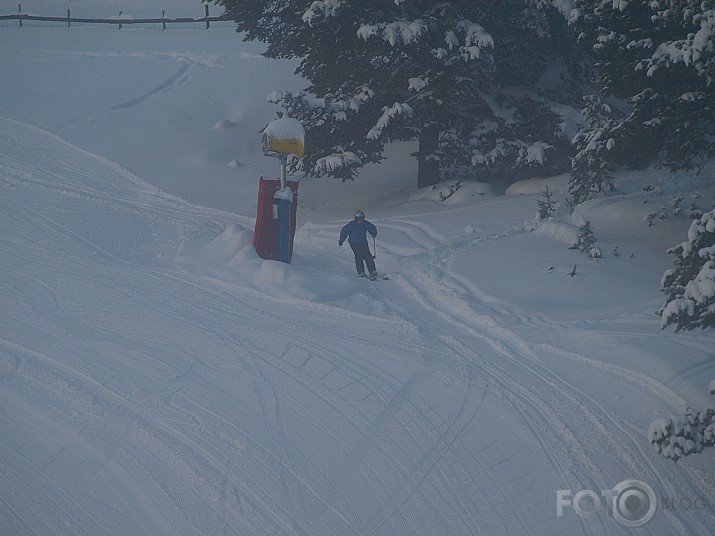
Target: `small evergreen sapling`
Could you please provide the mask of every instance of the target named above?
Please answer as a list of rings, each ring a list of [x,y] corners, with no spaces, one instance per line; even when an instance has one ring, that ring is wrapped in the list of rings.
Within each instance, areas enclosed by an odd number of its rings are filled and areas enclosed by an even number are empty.
[[[569,249],[577,249],[588,254],[589,254],[594,247],[596,240],[590,221],[586,221],[583,225],[579,227],[579,234],[576,243]]]
[[[537,220],[542,222],[548,220],[552,217],[556,210],[556,202],[553,198],[553,193],[549,191],[548,185],[547,185],[544,192],[542,192],[542,199],[538,201],[538,207]]]
[[[679,215],[682,210],[681,204],[684,198],[681,196],[677,196],[673,198],[672,198],[670,202],[670,204],[673,210],[673,214],[677,216]]]
[[[703,212],[700,208],[695,201],[693,201],[690,206],[690,210],[689,217],[694,220],[697,219],[701,218],[703,216]]]

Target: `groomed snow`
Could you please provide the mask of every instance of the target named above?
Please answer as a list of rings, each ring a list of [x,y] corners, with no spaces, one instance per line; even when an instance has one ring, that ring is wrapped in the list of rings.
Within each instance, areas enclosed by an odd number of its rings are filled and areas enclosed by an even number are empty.
[[[650,446],[651,423],[691,407],[713,407],[715,335],[711,332],[674,333],[659,328],[660,278],[673,261],[664,251],[687,238],[689,203],[709,208],[715,189],[708,177],[651,171],[617,175],[620,196],[588,202],[571,215],[561,206],[552,221],[539,225],[533,216],[545,184],[562,200],[567,178],[522,181],[500,196],[483,184],[467,182],[443,202],[449,183],[429,192],[416,192],[412,144],[393,144],[383,165],[367,167],[355,183],[305,179],[301,185],[293,265],[259,259],[251,245],[259,176],[276,177],[277,160],[262,156],[259,131],[276,115],[265,95],[306,86],[292,75],[295,63],[263,60],[260,45],[243,43],[233,29],[173,30],[2,26],[0,30],[0,360],[0,534],[265,535],[633,535],[603,509],[584,519],[569,506],[557,517],[557,490],[607,490],[630,478],[648,483],[660,499],[703,498],[707,508],[660,508],[642,533],[710,535],[715,524],[715,463],[711,449],[673,463]],[[378,228],[376,265],[391,281],[357,279],[350,250],[337,244],[339,229],[359,207]],[[582,223],[591,221],[603,258],[593,259],[566,246]],[[140,17],[162,5],[126,1],[125,15]],[[25,2],[26,11],[45,12],[51,2]],[[684,196],[681,215],[671,208],[674,196]],[[643,218],[666,212],[649,227]],[[86,10],[91,0],[72,0]]]

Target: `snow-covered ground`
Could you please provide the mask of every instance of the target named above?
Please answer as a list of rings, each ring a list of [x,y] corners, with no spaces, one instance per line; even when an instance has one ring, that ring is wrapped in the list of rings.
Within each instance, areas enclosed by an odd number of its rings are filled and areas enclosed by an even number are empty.
[[[572,217],[563,208],[551,223],[533,224],[543,186],[562,193],[568,177],[521,182],[499,197],[483,183],[467,183],[443,203],[437,190],[417,193],[410,144],[392,146],[385,164],[368,168],[355,183],[309,179],[302,182],[293,265],[261,260],[250,245],[259,175],[276,176],[278,163],[260,153],[260,130],[276,113],[264,97],[274,89],[299,89],[305,83],[291,75],[296,63],[262,59],[260,45],[243,43],[233,30],[72,27],[0,26],[0,515],[0,534],[216,535],[394,535],[711,534],[715,521],[715,461],[711,449],[674,463],[655,453],[646,436],[654,418],[715,404],[706,387],[715,377],[715,334],[662,332],[655,311],[662,303],[658,282],[672,261],[664,250],[686,238],[690,202],[709,209],[715,191],[711,170],[698,176],[645,172],[617,176],[621,196],[583,204]],[[568,505],[557,515],[557,491],[608,490],[629,478],[649,484],[660,507],[649,524],[633,530],[607,514],[604,502],[594,515],[581,517]],[[356,278],[350,249],[337,247],[339,229],[358,207],[379,227],[376,265],[392,280],[372,282]],[[569,248],[579,225],[589,220],[603,256],[597,261]],[[157,2],[122,2],[128,15],[147,16],[163,7]],[[93,0],[92,16],[116,15],[115,2]],[[51,2],[27,2],[24,10],[45,15]],[[680,194],[684,211],[676,216],[670,202]],[[183,1],[180,16],[202,16]],[[16,11],[16,2],[0,2],[0,13]]]

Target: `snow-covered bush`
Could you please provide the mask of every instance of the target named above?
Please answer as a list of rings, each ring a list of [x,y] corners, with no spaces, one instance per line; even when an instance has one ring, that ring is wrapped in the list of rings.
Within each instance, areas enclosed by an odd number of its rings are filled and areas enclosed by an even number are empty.
[[[652,422],[648,432],[649,440],[660,454],[675,461],[682,457],[700,452],[706,447],[715,446],[715,410],[709,408],[698,412],[688,409],[682,416],[673,416],[669,418],[659,418]]]
[[[648,432],[648,437],[658,453],[675,461],[687,455],[701,452],[706,447],[715,446],[715,409],[709,408],[695,412],[689,407],[684,414],[671,416],[670,418],[658,418],[651,423]],[[710,384],[709,393],[715,395],[715,379]]]
[[[666,303],[660,311],[662,328],[674,324],[676,330],[711,327],[715,327],[715,209],[693,221],[688,232],[688,240],[668,250],[668,252],[676,255],[675,266],[664,273],[661,284],[661,289],[666,295]]]

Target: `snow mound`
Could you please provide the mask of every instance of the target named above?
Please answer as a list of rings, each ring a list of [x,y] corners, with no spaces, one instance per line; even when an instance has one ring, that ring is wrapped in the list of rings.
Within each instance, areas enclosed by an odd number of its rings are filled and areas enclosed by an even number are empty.
[[[219,262],[228,262],[242,249],[252,244],[252,233],[241,226],[237,224],[233,224],[228,227],[205,247],[205,252],[207,256]]]
[[[226,119],[219,121],[211,128],[214,130],[228,130],[233,129],[237,127],[236,123],[230,120]]]
[[[552,220],[544,223],[535,230],[534,232],[570,246],[576,243],[579,232],[578,227],[570,224]]]
[[[413,203],[418,202],[443,203],[449,205],[454,205],[466,203],[476,200],[483,197],[493,197],[495,193],[493,186],[487,183],[472,181],[447,181],[431,187],[419,189],[408,196],[406,203]]]
[[[570,176],[567,174],[545,178],[536,178],[519,181],[514,183],[507,188],[506,195],[537,195],[542,193],[548,185],[550,192],[566,192]]]
[[[292,264],[262,259],[253,246],[253,233],[238,224],[232,224],[207,244],[190,247],[177,260],[178,265],[192,274],[251,289],[263,294],[282,299],[298,299],[319,302],[327,302],[354,294],[358,287],[354,280],[321,271],[320,267],[311,265],[298,255],[294,253]]]

